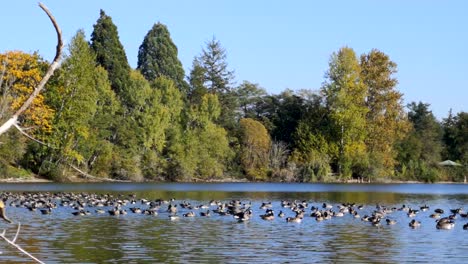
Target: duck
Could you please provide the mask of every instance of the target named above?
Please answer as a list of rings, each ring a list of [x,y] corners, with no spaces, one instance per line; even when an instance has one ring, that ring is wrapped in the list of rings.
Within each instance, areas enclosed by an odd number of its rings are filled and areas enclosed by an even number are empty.
[[[468,230],[468,223],[467,223],[463,225],[463,229],[466,230]]]
[[[394,225],[398,222],[397,221],[393,219],[388,219],[387,217],[386,221],[387,225]]]
[[[434,212],[440,214],[444,214],[444,210],[439,208],[438,208],[434,210]]]
[[[421,226],[421,222],[420,221],[416,221],[414,218],[409,224],[409,226],[413,228],[417,228]]]

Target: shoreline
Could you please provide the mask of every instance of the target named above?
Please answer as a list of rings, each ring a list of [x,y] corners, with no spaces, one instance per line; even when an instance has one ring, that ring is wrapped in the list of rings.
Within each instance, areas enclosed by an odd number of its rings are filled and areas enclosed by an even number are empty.
[[[457,182],[443,181],[430,183],[417,181],[386,180],[382,181],[366,182],[361,182],[354,180],[349,180],[347,181],[318,182],[306,182],[309,183],[332,184],[396,184],[468,184],[465,182]],[[20,183],[63,183],[42,178],[35,177],[31,178],[0,178],[0,183],[13,183],[11,184]],[[203,181],[200,179],[196,179],[192,181],[182,182],[173,182],[176,183],[259,183],[259,181],[250,181],[246,179],[240,179],[229,178],[225,179],[216,179]],[[81,178],[75,178],[70,181],[65,183],[113,183],[108,181],[88,180]],[[166,181],[144,181],[140,182],[124,181],[123,183],[169,183]],[[272,183],[302,183],[300,182],[269,182]],[[268,182],[260,182],[261,183],[270,183]]]

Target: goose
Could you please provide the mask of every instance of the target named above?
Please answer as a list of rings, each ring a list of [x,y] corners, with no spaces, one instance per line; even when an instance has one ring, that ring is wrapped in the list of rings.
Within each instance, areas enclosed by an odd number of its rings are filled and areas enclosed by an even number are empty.
[[[207,212],[200,212],[200,216],[205,217],[210,217],[211,216],[210,211],[210,210],[205,211]]]
[[[417,221],[414,219],[409,223],[409,226],[413,228],[417,228],[421,226],[421,222]]]
[[[188,212],[182,215],[185,217],[195,217],[195,213],[192,211]]]
[[[281,211],[278,213],[278,217],[283,218],[285,215],[283,211]]]
[[[268,221],[274,220],[275,216],[274,215],[274,211],[272,210],[270,210],[265,213],[267,214],[261,215],[259,216],[264,220],[270,220]]]
[[[453,228],[455,225],[455,223],[449,218],[442,218],[438,220],[436,226],[437,229],[441,229],[448,230],[453,229]]]
[[[287,217],[286,220],[286,222],[301,223],[302,219],[303,218],[293,217]]]

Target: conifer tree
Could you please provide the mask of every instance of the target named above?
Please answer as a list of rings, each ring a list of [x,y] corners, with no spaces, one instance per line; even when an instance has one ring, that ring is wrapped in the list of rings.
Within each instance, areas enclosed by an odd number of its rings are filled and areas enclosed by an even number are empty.
[[[139,69],[145,78],[149,81],[153,81],[158,77],[164,76],[170,79],[172,79],[178,88],[185,93],[188,85],[184,80],[185,74],[182,64],[178,58],[178,51],[176,46],[173,42],[167,27],[163,24],[157,23],[149,30],[144,39],[143,42],[139,48],[137,69]]]
[[[120,95],[128,84],[130,77],[130,67],[128,63],[124,48],[119,39],[117,28],[114,24],[111,17],[105,14],[106,13],[101,9],[99,18],[94,26],[94,30],[91,36],[91,48],[95,51],[98,64],[102,66],[108,73],[110,82],[113,89],[120,98]],[[122,98],[120,99],[124,101],[126,99]]]

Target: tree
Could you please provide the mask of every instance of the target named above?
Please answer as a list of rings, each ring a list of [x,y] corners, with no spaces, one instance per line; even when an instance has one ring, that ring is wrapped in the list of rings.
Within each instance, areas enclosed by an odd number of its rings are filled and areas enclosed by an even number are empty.
[[[231,131],[234,129],[236,122],[236,115],[235,110],[237,106],[236,97],[232,87],[234,78],[234,72],[229,70],[228,71],[227,55],[225,50],[219,41],[214,38],[207,43],[206,48],[202,50],[202,54],[198,57],[196,57],[193,64],[194,66],[190,75],[190,81],[192,85],[190,93],[193,99],[191,100],[199,101],[199,99],[193,98],[195,94],[199,98],[204,95],[205,88],[208,93],[216,94],[218,96],[221,107],[221,114],[217,122],[224,127]]]
[[[337,52],[332,54],[329,64],[329,69],[326,75],[327,80],[322,88],[322,92],[326,100],[326,106],[330,112],[330,119],[333,129],[332,140],[339,146],[338,169],[339,173],[345,176],[351,176],[352,173],[362,173],[358,171],[365,167],[366,153],[366,147],[364,142],[366,135],[365,127],[366,123],[366,115],[368,111],[365,104],[366,92],[366,88],[360,76],[361,69],[355,53],[351,48],[343,47]]]
[[[95,114],[90,122],[90,136],[87,141],[90,147],[90,154],[86,163],[91,174],[100,177],[108,178],[111,174],[113,157],[115,145],[113,143],[113,137],[117,128],[120,123],[117,113],[122,107],[110,85],[107,72],[102,66],[96,66],[94,77],[95,88],[97,93],[96,110]]]
[[[54,148],[49,149],[53,154],[53,159],[56,164],[73,164],[79,166],[85,164],[90,155],[87,141],[91,132],[90,123],[96,112],[96,104],[98,96],[95,83],[95,55],[89,47],[83,31],[78,31],[72,40],[68,48],[70,54],[66,57],[61,67],[60,84],[54,87],[47,92],[48,102],[55,110],[55,114],[53,122],[54,128],[51,135],[48,140]]]
[[[436,166],[438,162],[440,162],[442,146],[441,142],[442,136],[442,132],[441,127],[432,113],[429,109],[429,104],[412,102],[408,106],[409,110],[408,114],[408,118],[412,125],[412,129],[408,135],[398,143],[398,154],[397,159],[400,165],[399,172],[403,177],[432,182],[437,179],[438,172]]]
[[[467,162],[468,160],[468,113],[464,112],[460,112],[454,117],[451,110],[449,116],[445,119],[444,119],[442,124],[443,128],[443,138],[444,146],[443,159],[448,159],[456,161]]]
[[[164,24],[158,23],[153,25],[152,29],[148,31],[139,49],[137,69],[140,70],[144,77],[149,81],[154,81],[157,77],[164,76],[174,81],[176,86],[183,92],[183,94],[187,93],[188,85],[184,80],[185,76],[184,70],[182,64],[177,57],[178,51],[176,46],[171,39],[170,34],[167,28]]]
[[[360,76],[367,90],[366,105],[368,109],[366,116],[366,130],[368,131],[365,142],[371,161],[369,175],[382,176],[388,176],[393,174],[395,162],[396,152],[394,148],[395,143],[403,137],[409,129],[409,125],[405,115],[402,103],[402,94],[395,89],[398,82],[394,75],[397,71],[397,65],[384,53],[374,48],[370,53],[361,55],[361,59],[360,63],[361,71]]]
[[[119,39],[117,28],[114,24],[111,17],[105,14],[104,10],[100,10],[100,16],[95,25],[94,24],[94,29],[91,35],[91,48],[95,51],[98,64],[102,66],[107,72],[113,89],[119,97],[128,84],[130,77],[130,69],[124,49]]]
[[[239,105],[239,111],[243,118],[255,118],[256,114],[254,110],[255,108],[267,94],[266,89],[262,88],[257,84],[252,83],[245,81],[236,88],[236,92],[237,98]]]
[[[168,172],[168,179],[173,180],[189,180],[194,178],[203,179],[211,179],[223,176],[227,163],[232,156],[232,152],[229,147],[229,144],[226,130],[215,123],[221,112],[221,110],[217,96],[212,94],[207,94],[202,97],[200,105],[192,105],[188,108],[185,108],[180,126],[176,126],[172,128],[169,135],[170,139],[170,143],[167,149],[167,157],[170,162]]]
[[[14,112],[18,110],[25,102],[30,94],[32,94],[36,86],[40,81],[43,73],[48,64],[42,60],[37,53],[29,54],[18,51],[12,51],[4,54],[0,54],[0,60],[3,70],[0,81],[2,83],[1,108],[0,118],[4,121]],[[52,128],[51,121],[53,115],[53,111],[45,102],[43,94],[38,94],[32,102],[31,107],[26,110],[19,120],[23,125],[33,128],[32,132],[37,131],[49,132]]]
[[[261,123],[250,118],[244,118],[240,120],[241,138],[241,161],[243,168],[247,175],[249,177],[253,180],[266,180],[267,176],[269,161],[269,152],[271,145],[271,139],[265,127]]]
[[[338,156],[338,151],[336,142],[330,140],[330,114],[323,103],[324,98],[315,93],[311,93],[306,91],[302,91],[303,105],[303,114],[292,136],[294,141],[294,149],[290,158],[291,161],[298,165],[299,171],[299,179],[303,181],[316,181],[318,180],[325,181],[327,175],[331,170],[330,165],[332,158]]]

